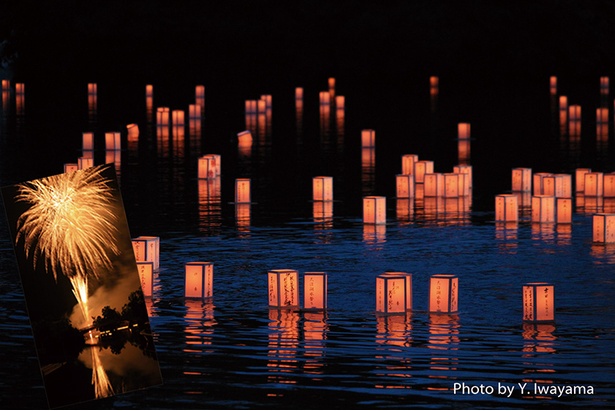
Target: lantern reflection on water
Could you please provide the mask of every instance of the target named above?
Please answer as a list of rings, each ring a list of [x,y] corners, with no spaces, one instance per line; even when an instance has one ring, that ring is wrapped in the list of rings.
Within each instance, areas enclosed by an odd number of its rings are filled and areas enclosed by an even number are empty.
[[[429,292],[429,312],[436,313],[450,314],[458,312],[458,277],[452,274],[435,274],[430,277]]]
[[[250,178],[237,178],[235,181],[235,204],[242,204],[251,203],[251,197]]]
[[[554,321],[555,306],[554,305],[554,285],[544,282],[532,282],[523,285],[523,321],[532,322],[550,322]]]
[[[185,298],[194,298],[207,299],[213,297],[213,280],[214,270],[213,263],[209,262],[189,262],[185,264]]]
[[[298,280],[298,274],[297,270],[287,269],[268,270],[268,299],[270,307],[278,307],[297,308],[299,307]]]

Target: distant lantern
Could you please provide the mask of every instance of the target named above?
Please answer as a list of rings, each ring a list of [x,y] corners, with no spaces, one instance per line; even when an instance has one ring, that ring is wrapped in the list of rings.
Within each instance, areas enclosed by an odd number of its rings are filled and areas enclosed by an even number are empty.
[[[552,176],[552,173],[547,173],[542,172],[538,173],[534,173],[533,176],[533,194],[536,195],[543,195],[544,193],[544,178],[551,176]]]
[[[2,91],[5,92],[5,91],[8,92],[10,88],[10,80],[6,79],[2,79]]]
[[[304,89],[301,87],[296,87],[295,90],[295,100],[303,100],[304,93]]]
[[[136,261],[149,261],[153,263],[154,270],[159,270],[159,264],[160,238],[153,236],[141,236],[132,239],[132,243]]]
[[[88,83],[88,95],[96,95],[97,93],[97,83]]]
[[[156,122],[157,126],[168,126],[170,123],[170,109],[167,107],[158,107],[156,111]]]
[[[266,110],[270,110],[272,107],[272,95],[268,94],[263,94],[265,95],[261,95],[260,100],[265,102],[265,108]]]
[[[121,150],[121,133],[119,132],[106,132],[105,135],[105,141],[106,149],[107,151],[112,150]]]
[[[270,307],[277,307],[281,308],[286,307],[299,307],[298,280],[298,273],[296,270],[288,269],[268,270],[268,298]]]
[[[153,98],[154,94],[154,89],[153,85],[149,84],[147,84],[145,88],[145,93],[146,99],[151,98]]]
[[[495,196],[495,221],[500,222],[514,222],[518,221],[519,210],[518,205],[518,199],[517,195],[513,194],[501,194]]]
[[[339,95],[335,97],[335,103],[337,112],[338,111],[343,111],[345,108],[345,96],[341,95]]]
[[[555,210],[556,204],[554,196],[541,195],[537,195],[532,197],[531,221],[538,223],[555,223]]]
[[[557,77],[555,76],[551,76],[549,80],[550,86],[550,93],[554,95],[555,94],[557,93]]]
[[[322,91],[320,92],[319,93],[319,101],[321,106],[329,106],[331,102],[331,96],[329,92],[327,91]]]
[[[219,177],[221,173],[221,156],[216,154],[208,154],[201,156],[198,160],[198,179],[209,179]]]
[[[304,309],[309,310],[325,310],[327,307],[328,277],[326,272],[305,272],[303,277],[304,293]]]
[[[238,141],[238,145],[241,146],[252,146],[253,141],[253,137],[251,132],[250,130],[246,130],[237,134]]]
[[[561,224],[568,224],[572,223],[572,210],[573,212],[572,203],[572,198],[565,198],[561,197],[556,199],[556,223]]]
[[[433,173],[434,167],[434,161],[429,161],[423,160],[421,161],[417,161],[414,165],[415,183],[424,183],[424,178],[425,174]]]
[[[205,104],[205,86],[203,85],[196,85],[195,88],[195,102],[199,107],[200,112],[202,113],[204,112]]]
[[[366,224],[386,224],[386,197],[382,196],[368,196],[363,198],[363,222]]]
[[[142,290],[145,297],[149,297],[153,296],[153,276],[154,270],[152,261],[136,261],[137,271],[139,276]]]
[[[406,276],[401,273],[385,273],[377,276],[376,279],[376,312],[379,314],[404,314],[407,310],[406,281]]]
[[[469,139],[471,136],[471,127],[470,123],[458,123],[458,138],[461,139]]]
[[[532,182],[532,168],[513,168],[512,171],[512,192],[531,192]]]
[[[188,108],[189,118],[191,120],[200,120],[201,118],[201,108],[200,104],[189,104]]]
[[[611,198],[615,197],[615,173],[609,173],[603,175],[603,196],[607,198]]]
[[[399,199],[403,199],[414,198],[414,178],[412,175],[403,174],[399,175],[396,175],[396,197]]]
[[[443,196],[449,198],[453,198],[462,197],[468,195],[469,193],[467,181],[468,175],[460,173],[443,173],[443,186],[444,184]]]
[[[362,147],[365,148],[371,148],[375,147],[375,131],[371,129],[365,129],[361,131],[361,139]]]
[[[552,284],[544,282],[532,282],[523,285],[523,321],[532,322],[553,322],[555,318],[554,293],[554,287]]]
[[[453,172],[456,173],[460,174],[464,174],[468,177],[467,178],[464,182],[465,185],[466,183],[466,190],[465,188],[464,192],[468,193],[464,195],[469,195],[473,185],[473,177],[472,166],[470,165],[465,164],[461,164],[453,167]]]
[[[458,142],[458,161],[463,164],[469,162],[469,161],[471,157],[471,141],[468,137],[468,139],[459,139]]]
[[[333,177],[327,176],[318,176],[313,178],[313,201],[333,201]]]
[[[185,298],[194,298],[207,299],[213,297],[213,283],[214,267],[212,262],[189,262],[185,264]]]
[[[596,109],[596,122],[599,124],[608,124],[609,118],[609,109],[604,107],[600,107]]]
[[[430,84],[430,95],[432,95],[433,96],[438,94],[439,92],[439,77],[435,76],[430,76],[429,80]]]
[[[559,98],[559,108],[560,112],[562,112],[567,113],[568,109],[568,100],[567,96],[563,95],[562,94]]]
[[[260,115],[265,115],[267,110],[267,102],[266,100],[261,98],[262,99],[256,100],[257,106],[257,113]]]
[[[601,94],[606,95],[610,94],[609,93],[609,77],[605,76],[601,76],[600,79],[600,90]]]
[[[240,204],[251,203],[251,195],[250,178],[237,178],[235,181],[235,203]]]
[[[587,172],[584,177],[584,192],[585,197],[603,197],[603,192],[604,174],[601,172]]]
[[[172,116],[172,122],[173,126],[179,127],[183,127],[185,124],[185,112],[182,110],[172,110],[171,114]]]
[[[139,129],[138,124],[134,123],[133,123],[126,125],[127,131],[127,138],[129,142],[136,142],[138,141],[139,133]]]
[[[402,170],[401,174],[410,175],[414,175],[414,167],[415,163],[419,160],[418,155],[414,154],[404,154],[406,155],[402,155]]]
[[[440,197],[444,195],[444,177],[442,173],[426,173],[424,176],[424,197]]]
[[[94,133],[92,132],[83,132],[82,135],[82,150],[85,151],[93,151],[94,149]]]
[[[79,170],[79,165],[75,163],[65,163],[64,166],[64,173],[67,173],[77,171]]]
[[[577,122],[581,121],[581,106],[579,105],[570,105],[569,108],[569,120],[572,122]]]
[[[585,176],[586,174],[592,172],[591,168],[577,168],[575,171],[575,191],[578,193],[583,193],[585,190]]]
[[[593,242],[602,244],[611,243],[615,243],[615,214],[607,213],[600,213],[592,215],[593,233]]]
[[[429,312],[435,313],[452,314],[458,312],[458,277],[452,274],[435,274],[430,277],[429,296]]]
[[[78,166],[79,170],[81,170],[89,168],[94,166],[94,158],[90,157],[83,156],[78,158]]]

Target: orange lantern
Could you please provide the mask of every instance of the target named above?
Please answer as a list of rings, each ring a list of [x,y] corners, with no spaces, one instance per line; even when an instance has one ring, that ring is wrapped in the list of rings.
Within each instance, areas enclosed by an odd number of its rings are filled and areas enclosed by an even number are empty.
[[[78,171],[79,169],[79,165],[75,163],[65,163],[64,166],[64,173],[72,172],[74,171]]]
[[[235,203],[240,204],[251,203],[251,199],[250,178],[237,178],[235,182]]]
[[[444,177],[442,173],[426,173],[424,176],[424,197],[440,197],[444,195]]]
[[[414,169],[415,183],[424,183],[424,178],[425,174],[433,173],[434,167],[434,161],[429,161],[424,160],[420,161],[416,161],[414,165]]]
[[[604,107],[600,107],[596,109],[596,120],[598,124],[608,124],[609,116],[609,109]]]
[[[106,149],[107,151],[112,150],[121,150],[121,136],[120,132],[106,132],[105,135],[105,139]]]
[[[566,198],[560,197],[556,199],[556,222],[559,224],[567,224],[572,223],[572,213],[573,209],[572,204],[572,198]]]
[[[554,287],[552,284],[544,282],[532,282],[523,285],[523,321],[530,322],[553,322],[555,310],[554,301]]]
[[[551,196],[543,195],[536,195],[532,197],[532,212],[531,221],[534,222],[547,223],[551,223],[555,222],[555,209],[556,205],[555,201],[555,197]]]
[[[396,175],[396,197],[399,199],[403,199],[414,198],[414,179],[412,175],[402,174],[400,175]]]
[[[607,198],[610,198],[615,197],[615,173],[609,173],[603,175],[603,196]]]
[[[581,120],[581,106],[579,105],[570,105],[568,109],[569,111],[569,121],[572,122],[580,122]]]
[[[153,85],[149,84],[148,83],[145,87],[145,93],[146,99],[149,98],[153,98],[154,90],[154,89]]]
[[[600,77],[600,93],[603,95],[608,95],[609,93],[609,77],[605,76],[601,76],[603,77]]]
[[[413,175],[414,173],[414,165],[418,160],[418,155],[412,154],[404,154],[406,155],[402,155],[402,170],[401,174],[409,175]]]
[[[469,139],[471,135],[471,127],[470,123],[458,123],[458,139]]]
[[[379,314],[405,314],[408,308],[407,305],[407,278],[404,274],[387,272],[376,277],[376,312]]]
[[[374,148],[375,146],[375,131],[371,129],[363,129],[361,133],[361,137],[362,147],[365,148]]]
[[[88,91],[88,95],[96,95],[97,93],[97,83],[88,83],[88,87],[87,85]]]
[[[575,191],[578,193],[583,193],[585,190],[585,176],[586,174],[591,172],[591,168],[577,168],[575,171]]]
[[[90,132],[83,132],[82,135],[82,151],[86,151],[90,152],[94,150],[94,133]]]
[[[559,98],[559,108],[560,112],[562,112],[567,113],[568,109],[568,100],[567,96],[563,95],[562,94]]]
[[[543,195],[544,193],[544,179],[553,175],[550,173],[546,173],[540,172],[542,173],[535,173],[533,176],[533,191],[534,195]]]
[[[429,80],[430,84],[430,95],[433,96],[437,95],[439,92],[439,77],[435,76],[430,76]]]
[[[572,176],[567,174],[553,174],[542,178],[542,192],[541,194],[567,198],[572,196]]]
[[[512,171],[512,192],[530,192],[532,183],[532,168],[514,168]]]
[[[6,79],[2,79],[2,91],[4,92],[8,92],[10,89],[10,80]]]
[[[363,198],[363,222],[366,224],[386,224],[386,197],[382,196],[368,196]]]
[[[327,283],[328,277],[326,272],[306,272],[303,277],[304,291],[304,309],[309,310],[325,310],[327,307]]]
[[[313,201],[333,201],[333,177],[325,176],[318,176],[313,178]]]
[[[468,185],[469,175],[467,174],[454,172],[456,173],[443,173],[444,181],[444,191],[443,195],[448,198],[463,197],[469,195],[469,183]]]
[[[551,76],[549,80],[550,86],[550,92],[553,96],[554,95],[557,93],[557,77],[555,76]]]
[[[168,126],[170,122],[170,109],[167,107],[158,107],[156,111],[156,122],[157,126]]]
[[[196,85],[195,88],[195,102],[199,107],[199,108],[201,115],[204,111],[205,105],[205,86],[203,85]]]
[[[270,307],[284,307],[288,308],[293,307],[299,307],[298,282],[298,273],[296,270],[288,269],[268,270],[268,299]]]
[[[468,139],[459,139],[458,142],[458,161],[463,164],[469,162],[471,155],[470,156],[471,150],[471,141],[468,137]]]
[[[200,120],[201,118],[201,108],[200,104],[189,104],[188,111],[190,120]]]
[[[458,277],[451,274],[435,274],[430,277],[429,296],[429,312],[435,313],[450,314],[456,313],[458,310]]]
[[[136,261],[137,271],[140,279],[141,287],[144,296],[149,297],[153,296],[153,271],[154,273],[153,263],[150,261]]]
[[[460,174],[465,174],[467,177],[464,183],[467,186],[464,190],[465,195],[469,195],[473,185],[473,174],[471,165],[464,164],[462,165],[457,165],[453,167],[453,172]]]
[[[615,243],[615,214],[603,213],[599,213],[592,216],[593,233],[593,242],[602,244],[611,243]]]
[[[137,124],[135,123],[131,123],[126,126],[127,130],[127,138],[129,142],[138,142],[139,132],[139,128]]]
[[[301,87],[296,87],[295,90],[295,100],[303,100],[304,93],[304,89]]]
[[[78,158],[78,166],[79,170],[81,170],[89,168],[94,166],[94,158],[90,157],[83,156]]]
[[[604,178],[602,172],[587,172],[584,177],[584,197],[603,197],[603,188]]]
[[[209,262],[189,262],[185,264],[185,298],[194,298],[207,299],[213,297],[213,280],[214,270],[213,263]]]
[[[320,92],[319,93],[319,101],[321,106],[329,106],[331,101],[331,97],[329,92],[327,91],[322,91]]]
[[[153,236],[141,236],[132,239],[133,249],[136,261],[148,261],[153,263],[154,270],[159,270],[159,254],[160,238]]]
[[[517,195],[513,194],[501,194],[495,196],[495,221],[502,222],[514,222],[518,221],[518,216],[519,212],[518,205],[518,199]]]

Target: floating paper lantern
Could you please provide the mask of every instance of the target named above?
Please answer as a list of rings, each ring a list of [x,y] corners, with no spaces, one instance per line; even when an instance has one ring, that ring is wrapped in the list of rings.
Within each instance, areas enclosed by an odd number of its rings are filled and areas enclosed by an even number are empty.
[[[88,87],[87,85],[88,91],[88,95],[96,95],[97,93],[97,83],[88,83]]]
[[[82,150],[90,152],[94,150],[94,133],[90,132],[83,132],[82,135]]]
[[[567,224],[572,223],[572,198],[565,198],[561,197],[556,199],[556,222],[559,224]]]
[[[141,236],[132,239],[132,243],[136,261],[148,261],[153,263],[154,270],[159,270],[159,254],[160,238],[153,236]]]
[[[444,195],[444,177],[442,173],[426,173],[424,176],[424,197],[439,197]]]
[[[434,167],[434,161],[429,161],[424,160],[420,161],[416,161],[414,165],[414,169],[415,183],[424,183],[424,178],[425,174],[433,173]]]
[[[268,298],[270,307],[299,307],[298,282],[298,273],[296,270],[288,269],[280,269],[268,271]]]
[[[220,176],[221,160],[221,156],[216,154],[209,154],[201,156],[198,160],[198,179],[207,179],[216,178]]]
[[[575,171],[575,191],[578,193],[584,193],[585,189],[585,175],[590,172],[593,171],[589,168],[577,168]]]
[[[401,199],[414,198],[414,178],[412,175],[402,174],[400,175],[396,175],[396,198]]]
[[[464,174],[468,177],[464,181],[465,187],[463,191],[465,194],[463,195],[470,195],[470,191],[472,190],[473,182],[473,174],[471,165],[457,165],[453,167],[453,172],[459,174]]]
[[[418,163],[418,155],[412,154],[404,154],[406,155],[402,155],[402,170],[401,174],[408,175],[414,175],[414,166],[417,161]]]
[[[430,94],[432,97],[437,95],[439,92],[439,77],[435,76],[431,76],[429,80],[430,84]]]
[[[156,122],[157,126],[168,126],[170,122],[170,109],[167,107],[158,107],[156,111]]]
[[[514,168],[512,171],[512,191],[517,192],[530,192],[532,185],[532,168]]]
[[[535,173],[533,176],[533,183],[534,195],[543,195],[544,193],[544,178],[552,176],[552,174],[550,173],[544,173],[540,172],[542,173]]]
[[[319,93],[319,101],[321,106],[326,106],[330,105],[331,99],[330,93],[327,91],[322,91],[320,92]]]
[[[386,224],[386,197],[382,196],[368,196],[363,198],[363,222],[366,224]]]
[[[615,173],[609,173],[603,175],[603,196],[606,198],[610,198],[615,197]]]
[[[15,91],[16,95],[21,96],[23,96],[25,93],[25,87],[24,83],[15,83]]]
[[[596,109],[596,120],[598,124],[608,124],[609,118],[609,108],[600,107]]]
[[[375,131],[371,129],[363,129],[361,133],[361,137],[362,147],[365,148],[374,148],[375,146]]]
[[[148,83],[145,87],[145,93],[146,99],[149,98],[153,98],[154,93],[154,89],[153,85],[149,84]]]
[[[80,170],[79,169],[79,165],[75,163],[65,163],[64,166],[64,173],[67,173]]]
[[[601,76],[603,77],[600,77],[600,93],[603,95],[608,95],[609,93],[609,77],[605,76]]]
[[[555,76],[551,76],[549,80],[550,88],[550,92],[553,96],[554,95],[557,93],[557,77]]]
[[[271,110],[272,108],[272,95],[268,94],[263,94],[265,95],[261,95],[261,101],[264,101],[266,110]]]
[[[295,99],[298,100],[303,100],[304,93],[304,89],[301,87],[296,87],[295,90]]]
[[[6,79],[2,79],[2,91],[5,92],[5,91],[8,92],[10,88],[10,80]]]
[[[153,296],[153,271],[154,273],[153,263],[150,261],[136,261],[137,271],[140,279],[141,287],[144,297],[149,297]]]
[[[602,244],[611,243],[615,243],[615,214],[603,213],[599,213],[592,216],[593,232],[593,242]]]
[[[189,119],[192,120],[200,120],[201,118],[201,106],[198,104],[189,104],[188,109]]]
[[[386,273],[376,276],[376,312],[379,314],[405,314],[408,308],[407,305],[407,297],[406,276],[400,273]]]
[[[112,150],[121,150],[121,134],[118,132],[106,132],[105,135],[105,146],[107,151]]]
[[[551,223],[555,222],[555,209],[556,205],[555,198],[556,197],[544,195],[536,195],[532,197],[532,210],[531,221],[538,223]]]
[[[518,216],[519,212],[518,205],[518,199],[517,195],[513,194],[501,194],[495,196],[495,221],[502,222],[514,222],[518,221]]]
[[[429,296],[429,312],[435,313],[450,314],[458,312],[458,277],[452,274],[435,274],[430,277]]]
[[[587,172],[584,177],[584,193],[583,191],[585,197],[603,197],[603,188],[604,178],[602,172]]]
[[[205,299],[213,297],[213,280],[214,270],[213,263],[209,262],[189,262],[185,264],[185,298],[196,298]]]
[[[250,203],[251,199],[250,178],[237,178],[235,181],[235,204],[241,204]]]
[[[345,96],[339,95],[335,97],[335,103],[337,112],[338,111],[343,111],[345,108]]]
[[[313,201],[333,201],[333,177],[325,176],[318,176],[313,178]]]
[[[133,142],[138,142],[139,134],[139,128],[137,124],[135,123],[131,123],[126,126],[127,130],[127,138],[128,142],[135,143]]]
[[[454,198],[461,197],[469,195],[469,189],[467,181],[468,179],[468,175],[463,173],[444,173],[443,176],[444,191],[443,196],[447,198]]]
[[[199,107],[199,111],[202,115],[203,114],[205,107],[205,86],[203,85],[196,85],[195,88],[195,102]]]
[[[303,277],[304,291],[304,309],[311,310],[325,310],[327,307],[327,289],[328,277],[326,272],[306,272]]]
[[[572,122],[580,122],[581,120],[581,106],[579,105],[570,105],[569,108],[569,120]]]
[[[458,123],[458,138],[461,139],[469,139],[471,136],[471,127],[470,123]]]
[[[567,174],[553,174],[542,178],[542,195],[549,195],[557,197],[562,197],[566,198],[571,197],[572,193],[572,176]]]
[[[94,166],[94,159],[91,157],[87,157],[83,156],[78,158],[78,166],[79,170],[81,170],[89,168]]]
[[[532,282],[523,285],[523,321],[532,322],[553,322],[554,320],[555,309],[554,302],[554,287],[552,284],[544,282]]]
[[[559,108],[560,112],[567,113],[568,109],[568,100],[567,96],[563,95],[562,94],[559,98]]]

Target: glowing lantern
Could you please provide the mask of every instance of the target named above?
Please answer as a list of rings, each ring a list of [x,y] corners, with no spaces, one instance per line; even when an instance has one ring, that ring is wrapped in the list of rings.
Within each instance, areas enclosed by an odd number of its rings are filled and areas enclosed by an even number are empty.
[[[241,204],[250,203],[251,201],[250,178],[237,178],[235,182],[235,204]]]
[[[458,277],[451,274],[435,274],[430,277],[429,296],[429,312],[435,313],[450,314],[458,312]]]
[[[554,95],[555,94],[557,93],[557,77],[555,76],[551,76],[549,80],[550,86],[550,93]]]
[[[569,108],[569,120],[572,122],[577,122],[581,121],[581,106],[579,105],[570,105]]]
[[[363,129],[361,133],[361,137],[362,147],[365,148],[371,148],[375,147],[375,131],[371,129]]]
[[[88,95],[96,95],[97,93],[97,83],[88,83]]]
[[[435,76],[431,76],[429,80],[430,84],[430,95],[433,96],[437,95],[439,92],[439,77]]]
[[[584,193],[585,197],[603,197],[603,188],[604,178],[602,172],[589,172],[585,174],[584,183]]]
[[[600,77],[600,90],[601,94],[606,95],[610,94],[609,93],[609,77],[605,76],[601,76],[603,77]]]
[[[469,139],[471,135],[471,127],[470,123],[458,123],[458,138],[461,139]]]
[[[572,222],[572,198],[565,198],[561,197],[556,199],[556,222],[559,224],[568,224]]]
[[[572,193],[572,176],[567,174],[555,174],[543,177],[542,182],[542,194],[547,195],[558,197],[562,197],[566,198],[571,197]]]
[[[379,314],[396,314],[405,313],[408,309],[407,305],[406,286],[406,276],[400,273],[391,273],[387,273],[381,274],[376,277],[376,312]]]
[[[459,139],[458,142],[458,161],[463,164],[469,162],[471,155],[470,156],[471,150],[471,146],[470,139]]]
[[[532,282],[523,285],[523,321],[532,322],[553,322],[555,310],[554,303],[554,287],[552,284],[544,282]]]
[[[424,183],[424,178],[425,174],[433,173],[434,167],[434,161],[429,161],[424,160],[420,161],[416,161],[414,165],[414,169],[415,183]]]
[[[444,191],[443,196],[449,198],[461,197],[469,195],[469,189],[467,181],[468,179],[468,175],[463,173],[444,173],[443,175],[444,183]]]
[[[517,195],[513,194],[503,194],[495,196],[495,221],[502,222],[514,222],[518,221],[518,199]]]
[[[78,158],[78,166],[79,170],[81,170],[89,168],[94,166],[94,159],[91,157],[87,157],[83,156]]]
[[[402,170],[401,174],[410,175],[414,175],[414,166],[415,164],[418,160],[418,155],[412,154],[404,154],[406,155],[402,155]]]
[[[331,99],[330,93],[327,91],[322,91],[320,92],[319,93],[319,101],[321,106],[326,106],[330,105]]]
[[[341,95],[339,95],[335,97],[335,100],[336,110],[341,111],[343,111],[345,108],[345,96]]]
[[[153,85],[149,84],[148,83],[145,87],[145,93],[146,99],[149,98],[153,98],[154,93],[154,89]]]
[[[426,173],[424,176],[424,197],[438,197],[443,196],[444,192],[444,177],[442,173]]]
[[[464,174],[468,177],[462,182],[465,186],[463,191],[465,194],[463,195],[469,195],[472,188],[473,174],[471,165],[457,165],[453,167],[453,172],[459,174]]]
[[[592,215],[593,235],[593,242],[596,243],[606,244],[607,243],[615,243],[615,214],[601,213]]]
[[[402,174],[400,175],[396,175],[396,198],[401,199],[414,198],[414,179],[412,175]]]
[[[531,192],[532,172],[531,168],[514,168],[512,171],[512,191],[517,192]]]
[[[139,133],[139,128],[137,124],[135,123],[131,123],[126,126],[127,130],[127,137],[129,142],[136,142],[138,141]]]
[[[551,223],[555,222],[555,209],[556,205],[555,201],[555,197],[551,196],[541,195],[537,195],[532,197],[532,210],[531,221],[534,222],[547,223]]]
[[[190,120],[200,120],[201,118],[201,106],[198,104],[189,104],[188,111]]]
[[[325,310],[327,307],[327,289],[328,277],[325,272],[306,272],[304,275],[304,309],[311,310]]]
[[[268,298],[270,307],[299,307],[298,282],[298,273],[296,270],[286,269],[280,269],[268,271]]]
[[[10,87],[10,80],[6,79],[2,79],[2,91],[9,91]]]
[[[106,132],[105,135],[105,139],[106,149],[107,151],[112,150],[121,150],[121,134],[118,132]]]
[[[213,276],[214,274],[213,263],[209,262],[189,262],[185,264],[185,298],[196,298],[205,299],[213,297]]]
[[[90,132],[83,132],[82,135],[82,150],[90,152],[94,150],[94,133]]]
[[[156,122],[157,126],[168,126],[170,122],[170,109],[167,107],[158,107],[156,111]]]
[[[332,77],[331,76],[328,80],[329,93],[333,96],[335,95],[335,89],[336,79]]]
[[[17,95],[23,96],[25,93],[25,87],[24,83],[15,83],[15,91]]]
[[[255,100],[246,100],[245,103],[245,112],[248,114],[256,114],[257,112],[257,101]]]
[[[544,193],[544,178],[552,176],[552,174],[550,173],[535,173],[533,176],[533,181],[534,195],[543,195]]]
[[[591,168],[577,168],[575,171],[575,191],[578,193],[584,193],[585,189],[585,176],[586,174],[591,172]]]
[[[271,110],[272,106],[272,95],[266,94],[265,95],[261,95],[261,101],[264,101],[266,110]]]
[[[160,238],[152,236],[141,236],[132,239],[132,243],[136,261],[148,261],[153,263],[154,270],[159,270],[159,252]]]
[[[386,197],[382,196],[368,196],[363,198],[363,222],[366,224],[386,224]]]
[[[609,116],[609,112],[608,108],[600,107],[596,109],[596,119],[597,123],[602,124],[608,124]]]
[[[615,197],[615,173],[607,173],[609,174],[604,174],[603,179],[603,196],[606,197],[610,198]]]
[[[298,100],[303,100],[304,90],[302,87],[296,87],[295,90],[295,99]]]
[[[567,113],[568,109],[568,100],[567,96],[563,95],[562,94],[559,98],[559,108],[560,112],[562,112]]]
[[[154,270],[152,262],[144,261],[136,261],[137,271],[139,276],[142,290],[145,297],[149,297],[153,296],[153,274]]]
[[[74,163],[65,163],[64,166],[64,173],[72,172],[75,171],[79,170],[79,168],[78,164]]]
[[[201,156],[198,160],[198,179],[206,179],[219,177],[221,174],[221,156],[217,154],[208,154]]]
[[[195,104],[199,106],[199,110],[201,114],[204,112],[205,106],[205,86],[203,85],[196,85],[195,88]]]
[[[333,201],[333,177],[323,176],[318,176],[313,178],[313,201]]]

